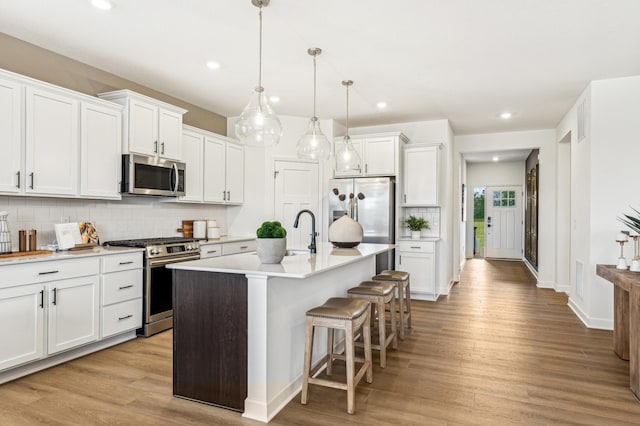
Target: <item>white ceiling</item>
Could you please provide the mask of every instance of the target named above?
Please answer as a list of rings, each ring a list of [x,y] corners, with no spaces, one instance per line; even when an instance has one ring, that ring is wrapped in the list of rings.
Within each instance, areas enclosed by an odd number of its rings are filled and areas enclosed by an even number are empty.
[[[554,128],[591,80],[640,75],[640,0],[273,0],[264,11],[263,84],[269,94],[278,94],[282,101],[273,107],[279,115],[311,116],[312,109],[312,59],[306,52],[310,46],[324,49],[318,60],[318,117],[343,121],[345,113],[345,91],[340,81],[351,78],[355,83],[350,93],[350,127],[449,118],[455,134],[462,134]],[[238,116],[257,82],[258,46],[258,9],[247,0],[112,0],[114,7],[109,13],[97,10],[86,0],[0,0],[0,31],[121,76],[225,116]],[[218,60],[223,67],[214,72],[205,67],[206,60]],[[499,113],[508,110],[515,114],[508,122],[499,118]],[[382,99],[389,104],[383,112],[374,106]]]

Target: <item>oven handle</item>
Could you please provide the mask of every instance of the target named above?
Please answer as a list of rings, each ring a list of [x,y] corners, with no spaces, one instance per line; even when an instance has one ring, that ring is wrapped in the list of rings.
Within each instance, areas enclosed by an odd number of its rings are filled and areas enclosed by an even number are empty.
[[[176,163],[173,163],[172,165],[172,169],[174,177],[173,182],[173,186],[170,191],[174,193],[177,192],[179,179],[179,175],[178,168]]]
[[[194,260],[200,260],[200,254],[193,256],[176,257],[169,259],[163,259],[165,260],[157,259],[151,260],[149,263],[149,267],[153,268],[156,267],[161,267],[169,264],[187,261]]]

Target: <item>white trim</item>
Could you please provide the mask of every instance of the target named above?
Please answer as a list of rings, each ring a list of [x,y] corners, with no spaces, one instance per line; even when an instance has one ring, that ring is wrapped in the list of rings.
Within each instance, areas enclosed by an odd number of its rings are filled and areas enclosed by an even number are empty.
[[[571,309],[587,328],[607,330],[613,330],[613,319],[599,318],[589,318],[571,298],[569,298],[568,305],[570,309]]]

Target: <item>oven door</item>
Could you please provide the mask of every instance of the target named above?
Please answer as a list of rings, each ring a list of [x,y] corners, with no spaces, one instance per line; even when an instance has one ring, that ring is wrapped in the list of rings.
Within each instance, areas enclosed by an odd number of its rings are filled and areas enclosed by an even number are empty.
[[[172,270],[165,268],[165,265],[180,262],[199,259],[199,254],[189,254],[189,255],[167,259],[160,259],[150,260],[148,265],[146,277],[145,312],[145,323],[149,324],[162,319],[173,316],[173,306],[172,299],[173,295],[172,286]]]

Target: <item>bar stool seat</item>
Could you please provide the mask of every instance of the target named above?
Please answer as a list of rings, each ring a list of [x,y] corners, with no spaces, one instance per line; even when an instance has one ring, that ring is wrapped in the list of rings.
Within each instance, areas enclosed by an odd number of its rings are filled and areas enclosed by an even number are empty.
[[[304,360],[303,382],[301,396],[301,404],[306,405],[308,401],[309,384],[312,384],[340,389],[347,391],[347,412],[353,415],[355,406],[355,388],[365,374],[367,383],[373,382],[372,370],[371,333],[369,314],[370,303],[366,300],[335,297],[328,299],[323,305],[313,308],[306,312],[306,338]],[[324,327],[328,329],[327,344],[327,353],[315,366],[311,366],[312,360],[314,333],[315,327]],[[326,374],[331,377],[332,371],[332,364],[334,359],[344,359],[346,363],[346,383],[321,378],[313,377],[320,369],[326,365]],[[345,330],[345,349],[344,356],[334,354],[334,329]],[[364,339],[364,359],[355,357],[354,342],[357,333],[361,328]],[[360,369],[355,374],[355,361],[362,362]]]
[[[391,283],[379,281],[362,281],[359,286],[351,288],[347,291],[349,297],[354,298],[364,299],[370,302],[372,313],[375,308],[378,314],[378,334],[379,338],[377,344],[371,344],[371,348],[379,351],[380,355],[380,367],[386,368],[386,353],[387,347],[391,344],[393,349],[397,349],[397,336],[395,315],[390,313],[391,330],[387,334],[385,314],[385,304],[389,303],[393,312],[395,312],[395,301],[394,294],[395,286]]]
[[[401,340],[404,340],[405,336],[405,327],[411,330],[412,326],[411,319],[410,274],[404,271],[388,270],[384,270],[379,274],[371,278],[375,281],[386,282],[394,284],[397,290],[397,296],[399,316],[399,328],[398,333]]]

